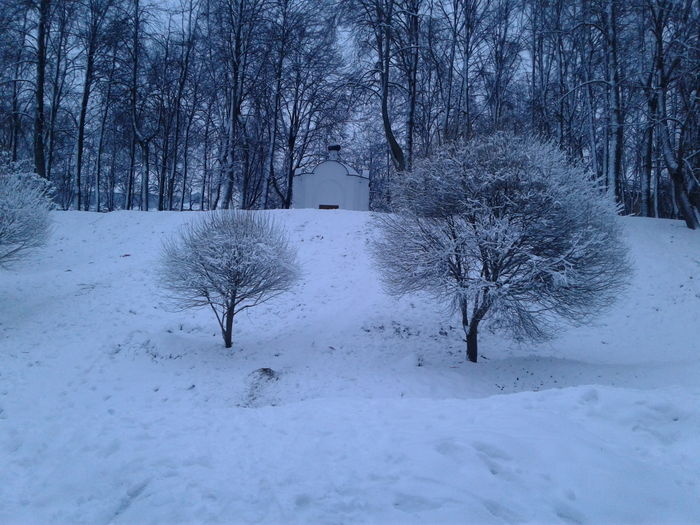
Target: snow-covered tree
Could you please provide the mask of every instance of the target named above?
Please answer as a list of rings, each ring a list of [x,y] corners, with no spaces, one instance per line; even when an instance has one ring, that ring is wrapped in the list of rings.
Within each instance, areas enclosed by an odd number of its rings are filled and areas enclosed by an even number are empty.
[[[532,139],[500,134],[442,148],[435,156],[417,162],[414,170],[404,176],[396,189],[396,213],[383,215],[378,220],[380,233],[374,244],[375,256],[388,291],[396,295],[424,291],[449,304],[460,313],[466,338],[468,359],[476,363],[478,326],[485,320],[519,338],[542,339],[553,334],[561,319],[576,323],[584,322],[614,301],[630,272],[613,201],[579,166],[569,164],[555,146]]]
[[[30,173],[17,173],[2,167],[0,173],[0,267],[6,267],[20,259],[29,251],[44,244],[48,236],[50,223],[49,212],[52,204],[48,194],[49,186],[46,180]]]
[[[226,348],[231,348],[234,316],[242,310],[258,305],[290,289],[298,278],[300,272],[296,260],[296,253],[289,245],[285,234],[265,215],[255,212],[232,210],[208,213],[202,219],[185,225],[178,236],[164,243],[161,273],[162,283],[170,292],[177,305],[183,309],[209,306],[215,314],[223,335]]]

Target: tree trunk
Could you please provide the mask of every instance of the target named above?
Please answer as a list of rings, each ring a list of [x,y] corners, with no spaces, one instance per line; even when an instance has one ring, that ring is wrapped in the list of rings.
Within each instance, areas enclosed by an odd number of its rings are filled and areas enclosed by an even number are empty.
[[[653,217],[653,212],[651,209],[651,202],[652,198],[651,189],[651,184],[653,164],[654,121],[650,118],[644,133],[644,149],[642,163],[642,167],[640,175],[640,215],[647,217]],[[654,115],[655,111],[649,114]]]
[[[101,120],[97,154],[96,177],[96,211],[100,213],[100,184],[102,164],[102,157],[104,146],[105,129],[109,112],[109,104],[111,97],[111,91],[113,78],[116,67],[116,52],[112,57],[111,67],[108,79],[107,91],[105,97],[103,110]],[[110,212],[113,205],[110,197],[110,203],[107,205]],[[114,175],[113,170],[111,175]]]
[[[34,139],[34,157],[36,173],[42,178],[46,178],[45,152],[44,149],[44,126],[45,122],[44,101],[45,76],[46,68],[46,40],[47,28],[49,20],[50,4],[50,0],[41,0],[39,7],[39,19],[37,33],[36,87],[35,96],[36,101],[35,114]]]
[[[166,128],[164,132],[165,134],[163,145],[161,170],[158,179],[158,210],[162,211],[166,209],[166,205],[165,201],[166,195],[166,184],[167,170],[169,158],[168,159],[169,149],[169,130]],[[169,191],[167,195],[170,195]]]
[[[278,130],[278,119],[280,109],[282,73],[284,54],[284,49],[281,49],[276,67],[273,103],[272,128],[271,130],[266,159],[266,165],[264,175],[265,179],[264,184],[263,209],[268,209],[268,201],[271,182],[276,185],[274,159]]]
[[[473,320],[472,321],[467,334],[467,358],[470,362],[475,363],[477,362],[478,352],[477,337],[478,323]]]
[[[685,221],[688,228],[694,230],[700,228],[700,223],[691,203],[685,181],[683,170],[682,136],[679,141],[677,157],[672,144],[668,127],[668,119],[666,97],[666,85],[663,81],[658,94],[658,103],[657,107],[659,114],[657,119],[663,156],[672,183],[675,199],[681,215]],[[663,71],[662,66],[659,67],[660,71]],[[664,78],[662,72],[660,77]]]
[[[135,171],[136,140],[133,134],[130,145],[129,162],[129,170],[128,174],[125,201],[125,210],[131,210],[133,206],[133,196],[134,190],[133,190]]]
[[[406,130],[406,153],[405,166],[409,171],[412,167],[414,152],[415,119],[417,99],[417,76],[420,51],[419,44],[419,2],[411,1],[408,25],[409,29],[410,60],[409,70],[407,75],[408,91],[408,110]]]
[[[283,204],[284,208],[287,209],[291,208],[293,197],[293,193],[294,163],[294,150],[296,143],[296,137],[292,135],[289,139],[288,148],[288,156],[287,154],[288,162],[286,167],[287,177],[287,185],[285,198]]]
[[[45,176],[46,180],[52,180],[52,170],[54,166],[54,156],[59,138],[62,133],[59,124],[59,113],[61,109],[61,104],[67,82],[68,72],[71,67],[71,58],[69,41],[70,37],[69,23],[65,12],[68,2],[59,2],[56,7],[57,25],[55,32],[56,37],[51,47],[54,51],[50,58],[50,69],[53,69],[53,76],[49,117],[45,157]],[[47,35],[51,33],[51,23],[49,22],[47,28]],[[63,179],[70,182],[67,170]],[[70,166],[69,162],[66,167]]]
[[[189,163],[189,147],[190,135],[191,127],[194,116],[194,112],[193,112],[186,127],[185,136],[184,148],[183,155],[183,172],[182,191],[179,208],[180,211],[183,211],[184,207],[185,196],[187,184]],[[191,208],[191,202],[190,204],[190,210]]]
[[[378,42],[379,57],[382,68],[381,75],[381,109],[382,121],[385,135],[389,148],[391,157],[396,171],[401,172],[405,171],[405,157],[403,151],[396,138],[393,130],[389,113],[390,99],[389,87],[390,81],[391,48],[392,34],[391,30],[393,10],[393,2],[390,2],[383,21],[383,27],[379,29]]]
[[[12,112],[11,149],[11,160],[14,164],[18,159],[18,150],[21,133],[21,125],[20,102],[19,96],[20,92],[18,85],[23,57],[23,53],[25,46],[27,18],[27,14],[25,13],[22,24],[22,39],[17,49],[12,86]]]
[[[462,299],[459,304],[462,322],[462,327],[465,334],[467,346],[467,359],[471,362],[477,362],[477,330],[479,321],[476,319],[472,319],[470,324],[468,313],[468,304],[466,300]]]
[[[452,128],[450,120],[452,105],[453,81],[455,62],[458,30],[457,13],[453,13],[453,18],[450,22],[451,36],[451,40],[447,71],[447,94],[445,108],[445,115],[443,127],[443,140],[447,140],[452,137]]]
[[[243,14],[244,2],[239,2],[238,9],[238,22],[233,38],[233,55],[231,61],[231,73],[230,104],[227,142],[225,154],[225,161],[222,165],[223,177],[225,184],[222,200],[219,206],[223,209],[234,208],[233,196],[236,183],[235,176],[235,158],[238,135],[238,122],[241,111],[241,102],[243,73],[241,68],[242,64],[244,42],[243,41],[243,28],[241,22],[244,18]]]
[[[77,205],[78,211],[82,210],[82,178],[83,156],[86,120],[93,74],[94,52],[95,45],[92,40],[95,35],[91,35],[91,41],[88,46],[87,52],[86,67],[83,85],[83,90],[80,109],[78,129],[76,164]],[[89,210],[89,198],[85,209]]]
[[[607,69],[609,118],[610,130],[608,150],[607,177],[606,181],[608,190],[615,195],[616,202],[623,203],[624,197],[622,193],[622,162],[624,143],[624,117],[622,105],[620,70],[618,55],[618,23],[617,0],[612,0],[607,3],[606,14],[606,63]]]
[[[234,313],[234,309],[232,305],[225,314],[225,323],[223,333],[224,340],[226,348],[232,348],[232,336]]]
[[[205,208],[205,195],[207,191],[208,160],[209,150],[209,129],[210,119],[208,114],[205,121],[204,140],[203,158],[202,181],[200,203],[200,209],[202,212]],[[207,203],[210,204],[211,183],[209,187],[210,188],[209,195],[207,199]]]
[[[140,211],[149,211],[149,173],[150,169],[149,156],[149,151],[148,142],[142,142],[142,149],[143,167],[141,183],[141,196]]]
[[[112,146],[111,161],[109,181],[109,194],[108,211],[114,211],[116,205],[115,202],[115,189],[116,181],[115,183],[116,173],[116,159],[117,155],[116,146],[116,141],[112,140]]]

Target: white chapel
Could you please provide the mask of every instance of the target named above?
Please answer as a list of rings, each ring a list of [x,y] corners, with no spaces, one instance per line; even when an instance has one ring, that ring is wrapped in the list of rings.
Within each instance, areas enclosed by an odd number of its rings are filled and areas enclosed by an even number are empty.
[[[369,175],[366,169],[361,175],[350,166],[342,162],[339,157],[340,145],[330,145],[328,149],[328,159],[320,163],[310,173],[302,173],[295,175],[293,182],[293,208],[338,209],[369,211]]]

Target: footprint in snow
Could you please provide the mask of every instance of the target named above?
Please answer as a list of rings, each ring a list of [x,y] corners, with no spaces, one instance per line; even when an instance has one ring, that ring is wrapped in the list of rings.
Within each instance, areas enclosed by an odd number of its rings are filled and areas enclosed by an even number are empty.
[[[126,495],[121,500],[111,519],[113,520],[126,511],[132,504],[144,491],[150,482],[150,480],[145,480],[132,486],[126,491]]]
[[[521,517],[511,509],[495,501],[487,499],[482,500],[482,502],[490,514],[497,518],[499,518],[509,523],[517,523],[523,521]]]
[[[435,445],[435,449],[438,453],[451,459],[459,461],[463,460],[466,454],[466,449],[462,446],[455,443],[451,440],[444,440]]]
[[[402,511],[412,513],[433,510],[441,507],[441,504],[437,502],[429,500],[416,494],[411,494],[399,493],[395,496],[393,506]]]

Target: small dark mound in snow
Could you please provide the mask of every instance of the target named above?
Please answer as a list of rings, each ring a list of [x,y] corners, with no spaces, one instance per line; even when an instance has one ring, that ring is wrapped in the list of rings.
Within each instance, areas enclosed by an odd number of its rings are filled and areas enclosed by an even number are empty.
[[[279,374],[271,368],[264,367],[258,369],[250,373],[248,377],[256,377],[260,380],[279,380]]]
[[[247,380],[248,386],[245,400],[238,406],[250,408],[254,408],[264,406],[275,406],[279,401],[270,393],[270,386],[279,380],[280,374],[271,368],[264,367],[253,371],[248,375]]]

